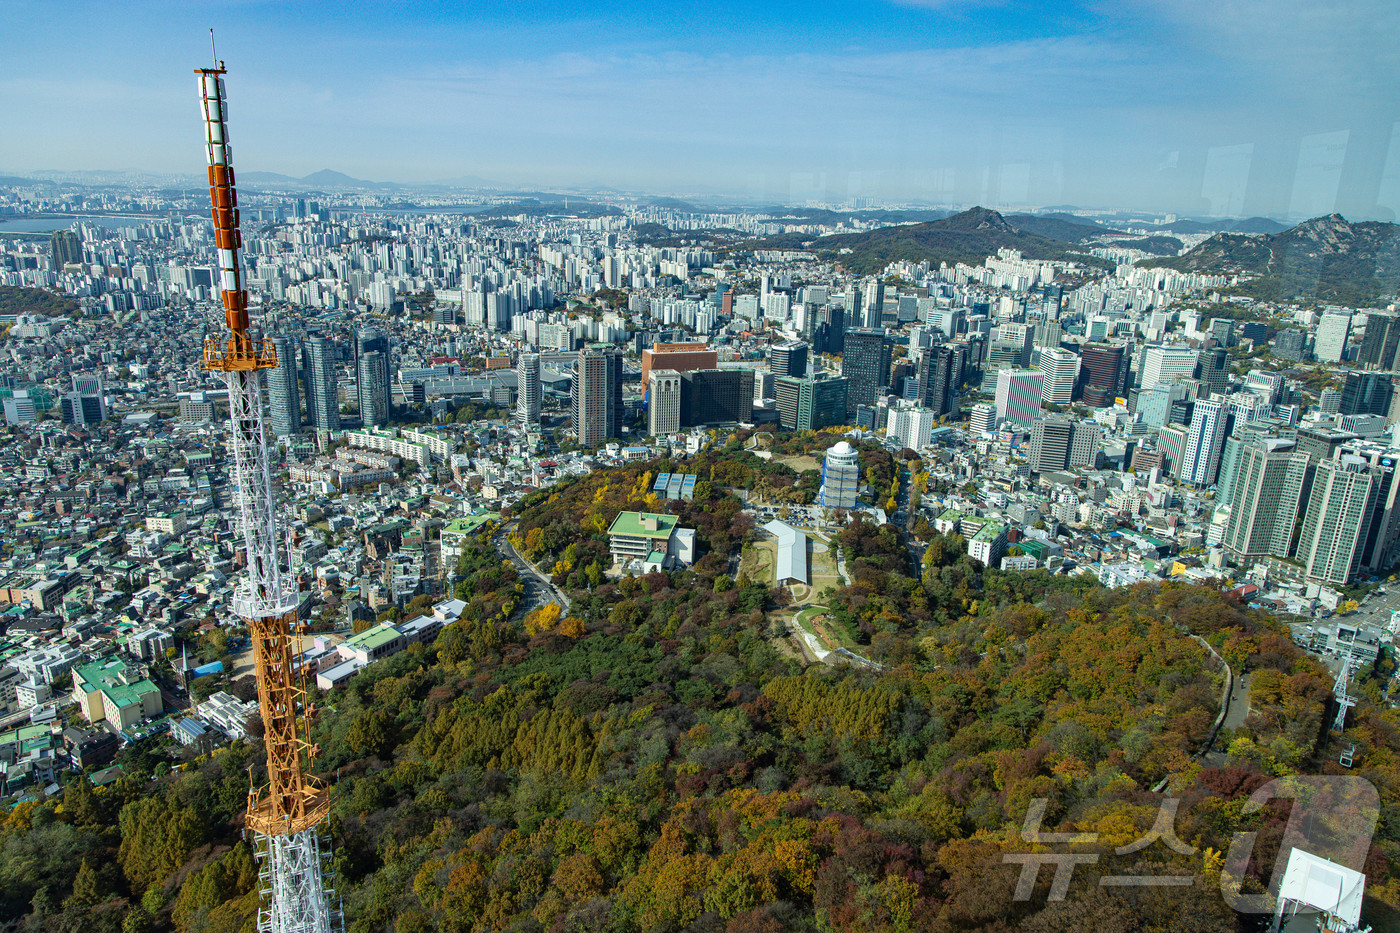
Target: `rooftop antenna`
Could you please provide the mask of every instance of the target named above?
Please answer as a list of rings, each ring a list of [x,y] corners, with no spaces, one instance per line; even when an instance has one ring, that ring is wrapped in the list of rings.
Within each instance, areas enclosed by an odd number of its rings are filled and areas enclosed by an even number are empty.
[[[215,45],[214,30],[211,26],[210,30],[211,48],[211,52],[213,59],[214,66],[217,68],[219,64]]]

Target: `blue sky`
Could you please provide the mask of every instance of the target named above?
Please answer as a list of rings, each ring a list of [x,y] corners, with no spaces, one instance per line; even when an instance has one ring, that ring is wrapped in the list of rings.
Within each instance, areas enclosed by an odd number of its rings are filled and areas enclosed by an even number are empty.
[[[479,177],[505,185],[550,188],[602,186],[694,196],[731,195],[766,201],[914,200],[1011,208],[1063,204],[1229,214],[1309,215],[1337,209],[1353,217],[1393,218],[1400,207],[1400,67],[1397,63],[1400,5],[1388,0],[1098,0],[1077,3],[973,2],[659,3],[284,4],[276,2],[45,4],[0,2],[0,172],[87,168],[195,172],[202,166],[192,69],[207,62],[209,26],[230,69],[231,132],[238,169],[303,175],[325,167],[363,178],[409,182]]]

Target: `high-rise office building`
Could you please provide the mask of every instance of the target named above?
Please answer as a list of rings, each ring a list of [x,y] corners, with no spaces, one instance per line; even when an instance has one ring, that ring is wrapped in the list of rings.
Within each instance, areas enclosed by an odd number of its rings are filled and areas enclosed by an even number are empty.
[[[932,410],[919,406],[908,406],[906,402],[902,406],[888,409],[885,431],[888,436],[898,438],[902,446],[916,451],[930,443],[932,432],[936,425],[938,416]]]
[[[1004,321],[997,326],[996,343],[1006,346],[1013,345],[1019,348],[1019,357],[1016,366],[1025,367],[1031,365],[1034,346],[1034,328],[1023,323]]]
[[[988,352],[987,366],[988,370],[1013,369],[1024,369],[1029,359],[1022,344],[998,340],[992,343]]]
[[[858,451],[845,441],[841,441],[826,451],[823,461],[820,501],[825,508],[853,509],[857,503],[861,474]]]
[[[361,423],[366,427],[386,425],[391,414],[391,391],[389,379],[389,337],[377,327],[367,327],[359,330],[356,336],[356,371]]]
[[[1278,333],[1276,337],[1273,352],[1275,356],[1295,361],[1304,361],[1307,356],[1307,335],[1304,331],[1296,329],[1288,329]]]
[[[748,423],[752,421],[754,373],[750,370],[733,370],[705,369],[681,372],[681,423],[686,426],[707,424]]]
[[[799,341],[786,341],[772,345],[769,351],[769,368],[771,373],[780,376],[806,377],[808,365],[808,345]]]
[[[1069,467],[1085,467],[1096,468],[1100,467],[1099,458],[1102,447],[1103,436],[1101,428],[1096,422],[1077,420],[1074,425],[1068,462]]]
[[[653,369],[649,374],[647,389],[648,395],[648,433],[655,438],[675,433],[680,430],[682,423],[682,377],[678,371],[666,369]]]
[[[1360,567],[1364,541],[1367,537],[1379,484],[1377,471],[1365,460],[1355,455],[1317,463],[1296,556],[1303,563],[1308,580],[1335,585],[1347,585]]]
[[[82,242],[78,232],[71,230],[62,230],[52,233],[50,240],[52,259],[55,271],[61,272],[66,264],[75,263],[83,263]]]
[[[1146,390],[1160,383],[1170,383],[1178,377],[1194,378],[1197,362],[1197,350],[1186,348],[1152,346],[1146,348],[1143,359],[1142,376],[1140,388]]]
[[[540,356],[536,353],[521,353],[517,365],[517,420],[526,425],[537,424],[540,419],[542,400],[542,388]]]
[[[847,400],[847,417],[853,419],[857,405],[874,405],[882,389],[888,386],[890,369],[891,345],[884,328],[853,328],[847,330],[843,355],[842,374],[848,381]]]
[[[654,368],[663,368],[683,372],[699,369],[714,369],[718,367],[718,352],[703,341],[694,341],[681,343],[659,343],[642,351],[642,386],[649,385],[649,373]]]
[[[1231,497],[1233,505],[1224,540],[1225,548],[1240,558],[1271,554],[1278,557],[1288,557],[1291,539],[1310,465],[1308,457],[1296,451],[1292,442],[1282,439],[1264,439],[1243,447],[1234,477]]]
[[[1232,319],[1216,318],[1211,321],[1209,334],[1223,347],[1235,346],[1234,328],[1235,323]]]
[[[73,391],[85,396],[103,396],[103,384],[101,374],[93,374],[77,374],[72,376]]]
[[[1150,428],[1159,428],[1171,422],[1172,406],[1177,402],[1187,400],[1187,387],[1179,383],[1157,384],[1150,389],[1137,393],[1134,410],[1139,421]]]
[[[996,412],[999,417],[1009,420],[1012,424],[1024,427],[1031,426],[1041,413],[1043,374],[1040,370],[1019,369],[1002,369],[997,373],[996,394]]]
[[[1190,422],[1179,476],[1182,481],[1202,486],[1213,484],[1218,474],[1219,464],[1228,425],[1228,409],[1222,401],[1196,400]]]
[[[1371,373],[1351,372],[1346,375],[1340,399],[1339,412],[1342,416],[1363,414],[1388,415],[1392,394],[1392,377],[1387,373]]]
[[[885,285],[877,279],[872,278],[866,282],[862,302],[862,309],[859,319],[863,328],[878,328],[881,320],[881,313],[884,301]]]
[[[1366,313],[1367,322],[1362,342],[1357,354],[1357,362],[1367,370],[1391,371],[1395,368],[1397,347],[1400,347],[1400,317],[1390,313],[1374,311]]]
[[[623,415],[621,394],[622,378],[622,353],[610,347],[594,345],[580,351],[575,365],[572,390],[572,404],[575,434],[580,447],[597,448],[609,439],[619,437]]]
[[[101,374],[75,374],[72,378],[73,391],[60,396],[60,413],[62,422],[79,425],[97,424],[106,418],[107,414]]]
[[[390,421],[390,387],[388,383],[388,364],[383,353],[378,350],[360,353],[357,379],[361,424],[366,427],[382,427]]]
[[[1048,404],[1068,405],[1073,401],[1075,385],[1078,377],[1079,359],[1075,353],[1058,348],[1046,348],[1040,353],[1039,370],[1045,375],[1042,384],[1042,401]]]
[[[1036,418],[1032,426],[1029,454],[1030,468],[1033,472],[1040,472],[1062,470],[1067,466],[1073,431],[1073,422],[1063,417]]]
[[[1200,380],[1209,391],[1211,395],[1222,396],[1227,393],[1229,386],[1229,367],[1227,351],[1221,347],[1216,347],[1204,351],[1200,357]]]
[[[276,366],[267,371],[271,425],[274,435],[281,437],[297,434],[301,429],[301,401],[298,386],[298,352],[295,340],[289,336],[278,335],[271,338],[277,360]]]
[[[954,349],[946,345],[926,347],[920,352],[918,373],[919,385],[919,396],[924,406],[940,416],[952,410],[952,397],[958,383],[957,358]]]
[[[1195,401],[1194,397],[1188,395],[1185,399],[1172,400],[1168,419],[1169,423],[1187,426],[1191,424]]]
[[[1062,339],[1062,325],[1056,320],[1047,320],[1037,323],[1034,329],[1034,346],[1042,349],[1059,347]]]
[[[839,354],[844,353],[844,338],[849,319],[845,309],[837,305],[826,305],[820,313],[820,322],[816,330],[814,348],[818,353]]]
[[[1346,442],[1356,438],[1355,434],[1339,430],[1335,424],[1324,423],[1301,426],[1296,431],[1296,450],[1307,455],[1314,464],[1333,459],[1338,448]]]
[[[4,399],[4,409],[6,424],[15,425],[33,422],[37,420],[37,406],[35,400],[26,389],[15,390],[13,397]]]
[[[1158,433],[1157,446],[1163,460],[1163,469],[1166,474],[1179,478],[1183,462],[1183,456],[1186,444],[1186,428],[1175,424],[1170,424],[1162,427]]]
[[[846,423],[848,381],[844,378],[816,379],[778,376],[775,380],[775,396],[781,427],[790,430],[818,430],[822,428]]]
[[[104,400],[101,395],[86,395],[76,391],[63,394],[59,399],[61,421],[66,424],[89,425],[100,423],[106,416]]]
[[[1314,349],[1314,355],[1319,362],[1339,362],[1343,359],[1349,343],[1352,315],[1348,313],[1328,313],[1323,316],[1317,327]]]
[[[1339,450],[1338,457],[1357,456],[1369,463],[1378,481],[1367,532],[1362,539],[1361,567],[1377,574],[1388,572],[1395,564],[1400,543],[1400,484],[1397,480],[1397,469],[1400,465],[1400,457],[1386,444],[1363,441],[1345,442]]]
[[[338,353],[335,344],[328,338],[316,336],[308,339],[305,344],[307,363],[305,370],[308,403],[307,407],[311,422],[319,431],[338,432],[340,428],[337,376]]]
[[[998,420],[997,406],[985,403],[980,403],[973,406],[970,413],[969,428],[970,433],[974,435],[986,434],[995,430]]]
[[[1219,505],[1229,505],[1233,500],[1235,481],[1242,458],[1243,451],[1247,448],[1283,439],[1273,434],[1270,425],[1234,425],[1223,445],[1215,495],[1215,502]],[[1293,453],[1302,453],[1296,450],[1296,441],[1292,438],[1287,438]]]
[[[1103,396],[1109,400],[1107,404],[1112,404],[1112,399],[1121,394],[1123,386],[1123,374],[1125,358],[1124,347],[1089,344],[1082,349],[1080,357],[1081,364],[1079,380],[1080,397],[1083,398],[1086,390],[1092,387],[1103,390]]]
[[[1057,471],[1080,466],[1093,466],[1097,462],[1103,434],[1094,422],[1076,421],[1064,416],[1055,415],[1036,419],[1032,427],[1028,456],[1031,470],[1035,472]]]

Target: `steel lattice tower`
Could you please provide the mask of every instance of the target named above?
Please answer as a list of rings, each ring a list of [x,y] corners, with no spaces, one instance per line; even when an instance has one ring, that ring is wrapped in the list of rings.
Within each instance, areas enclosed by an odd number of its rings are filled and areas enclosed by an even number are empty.
[[[298,626],[298,587],[281,550],[264,418],[260,371],[274,367],[277,361],[272,342],[251,337],[247,295],[241,280],[239,216],[227,129],[223,63],[216,61],[214,68],[196,69],[205,124],[209,184],[219,272],[219,285],[229,336],[205,341],[204,368],[221,374],[229,390],[231,440],[239,526],[246,556],[246,572],[235,591],[234,608],[251,632],[261,714],[264,725],[269,783],[250,792],[246,825],[256,833],[264,904],[258,919],[259,933],[335,933],[342,925],[338,902],[326,884],[329,849],[318,828],[329,812],[330,796],[325,784],[308,772],[315,750],[306,739],[314,709],[307,703],[292,638]]]

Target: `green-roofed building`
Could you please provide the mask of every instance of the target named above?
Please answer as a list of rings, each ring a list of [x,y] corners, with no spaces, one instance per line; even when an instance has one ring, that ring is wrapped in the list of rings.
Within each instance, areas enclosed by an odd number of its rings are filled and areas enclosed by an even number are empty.
[[[146,718],[162,712],[163,704],[159,688],[148,679],[141,678],[122,661],[115,658],[106,658],[75,667],[72,672],[75,693],[78,697],[80,708],[91,723],[106,721],[119,730],[124,730]]]
[[[363,666],[397,653],[407,647],[407,639],[395,627],[387,623],[381,623],[348,639],[338,647],[339,654],[348,660],[357,659]]]
[[[500,517],[499,513],[482,511],[453,521],[440,530],[440,553],[443,566],[448,567],[455,566],[463,549],[470,539],[476,536],[484,526],[493,521],[498,521]]]
[[[987,567],[997,567],[1005,552],[1008,539],[1008,530],[1005,526],[995,522],[986,522],[968,541],[968,556],[980,561]]]
[[[959,532],[962,521],[967,517],[964,513],[949,507],[937,516],[934,523],[935,530],[942,534],[953,534]]]
[[[653,551],[671,552],[671,540],[677,529],[678,519],[672,515],[623,511],[618,514],[608,531],[610,549],[615,562],[622,563],[633,560],[646,561]]]

